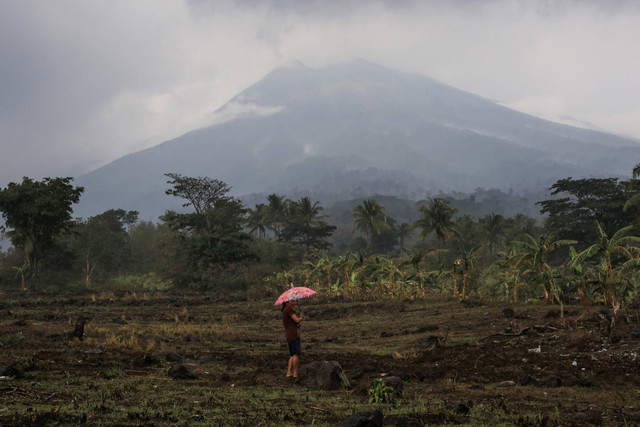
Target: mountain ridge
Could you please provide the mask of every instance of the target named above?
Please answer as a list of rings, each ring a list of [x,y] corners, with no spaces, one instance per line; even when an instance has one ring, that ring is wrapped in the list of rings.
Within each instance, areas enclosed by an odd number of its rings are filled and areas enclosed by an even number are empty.
[[[303,192],[327,202],[342,194],[361,195],[373,194],[382,180],[388,192],[403,191],[395,196],[421,198],[438,191],[470,191],[479,187],[519,191],[537,191],[564,177],[627,176],[640,156],[640,143],[631,139],[556,123],[519,112],[420,75],[397,72],[365,61],[357,61],[317,70],[302,66],[278,68],[234,97],[214,114],[229,116],[229,120],[193,131],[145,150],[127,155],[76,179],[86,190],[76,211],[81,216],[94,215],[112,207],[139,210],[142,218],[156,218],[168,209],[179,209],[180,202],[164,194],[167,187],[165,174],[170,172],[221,179],[230,185],[234,195]]]

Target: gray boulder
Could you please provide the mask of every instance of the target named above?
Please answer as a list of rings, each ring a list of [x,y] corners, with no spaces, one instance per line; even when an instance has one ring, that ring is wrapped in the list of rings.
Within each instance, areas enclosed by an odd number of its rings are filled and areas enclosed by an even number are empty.
[[[340,364],[336,361],[318,361],[300,367],[298,375],[300,383],[312,389],[329,390],[335,390],[343,388],[350,388],[350,384]]]

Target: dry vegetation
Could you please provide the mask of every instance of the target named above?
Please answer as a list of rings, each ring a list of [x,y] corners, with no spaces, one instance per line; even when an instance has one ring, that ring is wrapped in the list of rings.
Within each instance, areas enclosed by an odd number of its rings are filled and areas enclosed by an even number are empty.
[[[222,425],[235,426],[332,425],[353,413],[374,408],[382,409],[386,425],[393,425],[403,415],[428,425],[635,425],[640,423],[638,362],[640,331],[637,312],[620,313],[612,343],[608,343],[608,313],[601,307],[568,306],[561,322],[558,307],[544,304],[517,305],[437,299],[377,302],[325,300],[320,295],[302,303],[306,317],[303,330],[303,362],[335,360],[341,364],[352,385],[350,390],[316,391],[284,380],[287,357],[279,311],[270,300],[242,301],[235,298],[224,301],[209,295],[138,294],[124,292],[65,295],[3,294],[0,306],[0,370],[14,367],[13,376],[0,380],[0,425]],[[382,373],[402,378],[405,392],[392,403],[370,403],[369,390]],[[187,364],[197,378],[176,380],[168,375],[169,368],[176,363]],[[79,319],[86,319],[83,338],[69,337]]]

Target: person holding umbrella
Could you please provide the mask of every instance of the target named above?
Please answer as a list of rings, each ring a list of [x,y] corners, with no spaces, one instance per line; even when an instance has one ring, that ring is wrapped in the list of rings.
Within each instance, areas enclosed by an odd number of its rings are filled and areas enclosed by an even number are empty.
[[[315,294],[316,292],[309,288],[303,287],[292,287],[281,295],[276,301],[274,305],[278,305],[282,304],[282,319],[289,351],[290,355],[286,377],[292,377],[297,381],[299,362],[299,356],[301,353],[300,324],[304,317],[303,313],[298,314],[295,312],[296,300]]]
[[[300,323],[304,317],[303,312],[298,315],[295,313],[296,300],[289,300],[282,305],[282,319],[289,351],[290,355],[286,377],[292,377],[297,380],[299,363],[299,356],[301,352]]]

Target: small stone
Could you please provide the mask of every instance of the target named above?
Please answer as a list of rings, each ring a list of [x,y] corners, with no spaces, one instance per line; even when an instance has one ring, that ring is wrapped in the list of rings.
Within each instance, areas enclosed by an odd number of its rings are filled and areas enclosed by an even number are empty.
[[[9,366],[3,370],[0,374],[1,377],[6,377],[11,378],[20,379],[24,378],[24,370],[21,368],[13,366]]]
[[[179,355],[175,353],[168,353],[166,356],[166,360],[173,363],[181,362],[183,360],[182,356]]]

